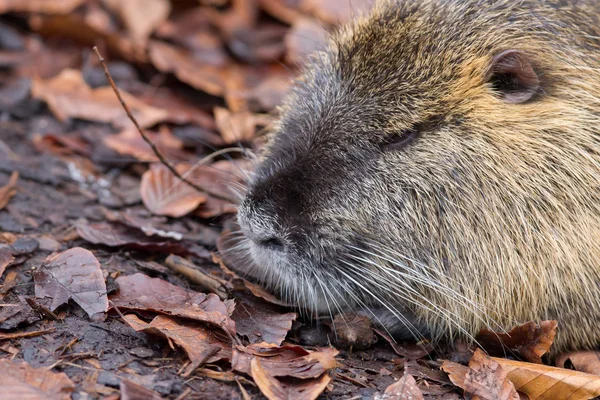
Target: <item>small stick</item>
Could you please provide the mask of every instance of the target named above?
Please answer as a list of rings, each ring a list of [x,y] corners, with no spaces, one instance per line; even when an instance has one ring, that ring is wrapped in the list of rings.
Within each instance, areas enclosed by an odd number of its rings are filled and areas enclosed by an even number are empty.
[[[228,297],[226,289],[224,287],[224,282],[221,282],[216,278],[206,274],[201,271],[191,262],[181,257],[171,254],[166,258],[165,263],[171,270],[184,276],[189,280],[202,286],[209,290],[209,291],[218,295],[221,300],[226,300]]]
[[[161,163],[174,175],[180,180],[197,190],[198,192],[209,195],[215,198],[231,202],[232,199],[201,187],[184,177],[168,162],[160,151],[152,141],[147,136],[123,99],[107,67],[105,60],[100,53],[96,45],[93,48],[103,68],[104,73],[117,97],[120,103],[124,109],[128,117],[133,123],[143,139],[151,148],[154,153]]]

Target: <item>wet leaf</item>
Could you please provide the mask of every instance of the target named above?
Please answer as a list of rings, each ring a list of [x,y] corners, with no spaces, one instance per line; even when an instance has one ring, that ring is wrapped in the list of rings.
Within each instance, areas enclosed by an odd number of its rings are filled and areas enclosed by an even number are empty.
[[[251,360],[258,357],[261,358],[261,365],[268,371],[269,375],[276,377],[290,377],[302,379],[317,378],[329,370],[335,368],[336,364],[335,357],[338,353],[337,349],[329,348],[325,348],[311,352],[299,346],[291,345],[278,346],[265,343],[260,343],[247,346],[236,346],[233,351],[232,364],[232,368],[237,371],[248,374],[251,374]]]
[[[0,211],[7,205],[10,200],[17,192],[17,182],[19,177],[19,173],[15,170],[11,175],[8,183],[4,186],[0,188]]]
[[[405,373],[401,379],[387,387],[382,398],[386,400],[420,400],[424,399],[423,394],[419,388],[413,376]]]
[[[186,215],[195,209],[201,204],[206,201],[207,197],[196,189],[192,187],[178,178],[162,164],[159,163],[151,165],[149,170],[144,173],[141,181],[140,192],[143,203],[153,214],[170,216],[176,218]],[[178,168],[178,172],[183,173],[186,169]]]
[[[238,334],[246,336],[251,343],[257,343],[264,342],[272,344],[281,345],[292,326],[292,322],[297,318],[297,313],[282,313],[277,310],[270,304],[259,299],[243,298],[243,301],[238,301],[232,317],[236,324]]]
[[[282,382],[269,373],[263,366],[259,358],[254,358],[251,362],[251,375],[262,393],[270,400],[286,400],[290,399],[299,400],[312,400],[317,398],[326,388],[331,381],[329,374],[323,374],[320,378],[298,381],[290,381]]]
[[[213,332],[197,323],[193,323],[176,318],[160,315],[154,318],[149,324],[143,321],[133,314],[123,316],[125,320],[135,331],[143,331],[147,333],[167,338],[183,348],[192,362],[187,371],[191,372],[202,364],[215,362],[224,359],[231,361],[232,354],[230,341],[223,334],[219,335]]]
[[[225,75],[222,69],[211,65],[202,63],[194,59],[192,55],[187,51],[165,43],[157,41],[151,41],[149,45],[149,56],[151,61],[156,68],[162,72],[167,73],[172,73],[180,80],[197,89],[202,90],[215,96],[223,96],[225,85]]]
[[[600,375],[600,352],[596,351],[577,351],[560,354],[556,360],[556,365],[562,368],[566,368],[566,362],[569,361],[574,368],[579,371],[586,372],[591,374]]]
[[[49,256],[39,270],[34,273],[36,297],[41,298],[47,297],[53,300],[49,311],[53,311],[61,305],[66,303],[70,299],[74,300],[91,318],[100,317],[108,310],[108,302],[106,286],[99,262],[91,252],[85,249],[77,247],[61,253]]]
[[[25,0],[27,1],[19,0],[0,0],[0,14],[11,12],[35,12],[51,14],[66,14],[73,11],[87,0]]]
[[[70,400],[75,386],[65,373],[55,373],[44,368],[34,368],[25,362],[14,362],[4,359],[0,361],[0,376],[2,376],[2,382],[0,385],[0,398],[4,399],[43,400]]]
[[[165,21],[169,15],[171,7],[169,0],[129,0],[125,1],[117,0],[104,0],[104,3],[115,13],[120,17],[127,29],[131,37],[144,43],[159,25]]]
[[[209,323],[220,327],[232,335],[236,334],[235,322],[229,316],[230,310],[227,303],[222,302],[217,295],[192,292],[169,283],[158,278],[151,278],[143,274],[138,273],[130,276],[122,276],[116,279],[120,292],[110,297],[114,306],[120,309],[151,311]]]
[[[111,87],[107,86],[93,89],[87,85],[79,71],[65,68],[58,76],[49,79],[33,78],[31,91],[33,97],[46,101],[53,114],[60,120],[64,122],[72,118],[77,118],[94,121],[110,123],[117,127],[131,127],[131,123]],[[154,108],[143,103],[128,93],[121,91],[123,98],[142,127],[148,127],[165,120],[169,114],[164,110]]]
[[[148,235],[138,229],[119,223],[100,223],[90,224],[80,223],[76,225],[77,232],[81,238],[91,243],[114,247],[127,247],[141,250],[181,255],[194,255],[201,258],[205,258],[210,255],[207,250],[191,242],[183,241],[169,240],[161,236],[152,234]]]
[[[557,321],[550,320],[548,321],[543,321],[538,325],[534,322],[529,322],[514,328],[507,333],[498,333],[485,329],[479,332],[476,339],[489,354],[496,356],[503,356],[507,354],[514,353],[519,355],[528,361],[542,364],[541,356],[548,352],[554,340],[558,324]]]

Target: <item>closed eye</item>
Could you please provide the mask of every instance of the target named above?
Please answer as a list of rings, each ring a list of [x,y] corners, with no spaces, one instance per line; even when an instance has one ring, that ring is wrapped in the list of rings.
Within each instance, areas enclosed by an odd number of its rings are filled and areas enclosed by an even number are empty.
[[[403,131],[397,134],[394,134],[387,137],[384,140],[380,145],[381,151],[397,151],[402,149],[413,143],[416,139],[420,136],[421,132],[419,128],[415,126],[409,129]]]

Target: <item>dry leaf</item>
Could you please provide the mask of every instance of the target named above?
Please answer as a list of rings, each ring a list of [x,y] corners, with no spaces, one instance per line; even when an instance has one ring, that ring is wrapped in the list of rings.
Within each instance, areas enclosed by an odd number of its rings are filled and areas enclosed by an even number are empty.
[[[225,75],[222,68],[202,63],[194,59],[189,52],[159,41],[150,41],[148,48],[150,60],[157,69],[165,73],[173,73],[180,80],[199,90],[202,90],[214,96],[223,96],[225,85]]]
[[[490,354],[496,356],[503,356],[510,352],[515,353],[521,356],[528,361],[542,364],[541,356],[548,352],[554,340],[558,323],[552,319],[548,321],[543,321],[538,325],[534,322],[529,322],[516,327],[511,330],[507,333],[498,333],[485,329],[481,330],[476,337],[477,342]]]
[[[215,121],[225,143],[232,144],[242,141],[249,141],[254,137],[256,129],[256,121],[253,114],[247,111],[241,111],[233,113],[226,109],[219,107],[214,108]]]
[[[50,109],[57,118],[64,122],[71,118],[75,118],[110,123],[117,127],[131,127],[131,123],[111,87],[107,86],[93,89],[86,84],[79,70],[65,69],[58,76],[48,79],[33,78],[31,92],[33,97],[47,102]],[[149,127],[168,118],[168,114],[165,110],[154,108],[143,103],[128,93],[121,91],[121,95],[142,127]]]
[[[52,14],[67,14],[73,12],[78,7],[86,1],[84,0],[0,0],[0,15],[9,12],[30,12]]]
[[[171,9],[171,5],[169,0],[129,0],[125,1],[119,0],[104,0],[104,3],[108,6],[110,10],[118,14],[129,32],[131,37],[144,43],[159,25],[163,23],[168,17]]]
[[[381,400],[422,400],[424,399],[423,395],[416,382],[413,376],[405,373],[401,379],[387,387]]]
[[[12,362],[5,359],[0,361],[0,376],[2,376],[0,387],[0,399],[44,400],[70,400],[75,386],[65,373],[55,373],[45,368],[34,368],[25,362]]]
[[[147,234],[142,231],[120,223],[100,223],[90,224],[80,223],[76,225],[77,234],[83,239],[91,243],[114,247],[126,247],[134,249],[181,255],[194,255],[201,258],[206,258],[209,253],[206,249],[191,242],[179,240],[169,240],[159,235],[150,232]]]
[[[99,262],[91,252],[85,249],[77,247],[55,255],[49,256],[39,270],[34,273],[36,298],[42,298],[47,297],[53,299],[49,311],[53,311],[72,298],[92,318],[109,310],[106,285]]]
[[[369,317],[361,315],[348,313],[346,314],[340,314],[335,317],[332,324],[335,331],[335,343],[338,348],[369,349],[377,340],[377,339],[372,329],[372,323]]]
[[[233,351],[232,364],[233,369],[243,373],[250,374],[251,369],[250,365],[252,360],[257,357],[261,357],[261,365],[268,371],[269,375],[276,377],[290,377],[302,379],[317,378],[327,371],[336,367],[335,357],[338,353],[337,349],[329,348],[324,348],[317,351],[310,352],[300,346],[292,345],[277,346],[266,343],[260,343],[247,346],[236,346]]]
[[[17,187],[16,185],[19,177],[19,173],[15,170],[11,175],[8,183],[4,186],[0,188],[0,211],[7,205],[10,200],[17,192]]]
[[[143,274],[138,273],[130,276],[122,276],[116,279],[120,292],[110,297],[115,308],[124,309],[150,311],[206,322],[220,327],[232,335],[236,334],[235,322],[229,316],[230,309],[227,304],[221,301],[217,295],[192,292],[157,278],[151,278]]]
[[[582,372],[559,368],[538,364],[515,361],[499,358],[491,358],[502,366],[503,370],[508,373],[508,377],[512,382],[517,390],[527,395],[530,400],[585,400],[600,396],[600,376],[590,374]]]
[[[6,248],[0,248],[0,278],[1,278],[5,270],[15,259],[11,252]]]
[[[311,13],[324,22],[334,25],[346,22],[354,18],[366,14],[373,6],[376,0],[354,0],[350,1],[346,0],[331,0],[327,1],[315,0],[302,0],[301,4],[302,9]]]
[[[422,358],[429,354],[433,351],[433,347],[430,342],[423,341],[418,343],[414,343],[398,344],[395,340],[385,333],[377,329],[372,330],[385,339],[392,347],[395,352],[399,355],[409,360],[417,360]]]
[[[150,390],[127,379],[122,378],[120,381],[119,386],[121,396],[119,400],[160,400],[164,398],[154,391]]]
[[[469,363],[469,371],[465,374],[464,387],[465,391],[483,400],[519,400],[519,396],[513,384],[508,378],[507,373],[498,363],[488,356],[482,350],[477,349],[474,354]]]
[[[263,394],[270,400],[312,400],[317,398],[326,388],[331,381],[329,374],[324,374],[319,378],[293,382],[287,381],[285,383],[277,379],[264,368],[262,366],[259,358],[254,358],[251,362],[251,375],[257,385]]]
[[[292,322],[297,318],[297,313],[281,313],[273,306],[260,299],[245,298],[237,303],[232,318],[236,323],[237,330],[238,334],[246,336],[251,343],[257,343],[264,342],[272,344],[281,345],[292,326]]]
[[[286,56],[286,61],[291,64],[304,64],[312,53],[326,49],[328,35],[324,28],[318,23],[311,19],[307,18],[301,18],[295,21],[291,29],[285,36]]]
[[[576,370],[596,375],[600,375],[600,352],[596,351],[577,351],[560,354],[556,360],[556,365],[565,369],[565,364],[568,359]]]
[[[225,337],[209,330],[197,323],[191,323],[175,318],[160,315],[154,318],[149,324],[143,321],[133,314],[123,316],[125,320],[135,331],[143,331],[150,334],[168,338],[184,349],[190,359],[191,363],[187,370],[190,372],[202,364],[215,362],[219,360],[224,359],[231,361],[232,355],[229,340]]]
[[[159,161],[149,144],[144,141],[137,129],[126,129],[117,134],[108,135],[103,138],[103,143],[108,147],[123,155],[130,155],[141,161],[146,161],[155,162]],[[146,131],[145,133],[166,158],[170,160],[174,159],[184,159],[190,156],[189,154],[182,152],[183,144],[181,140],[176,137],[167,129],[160,129],[158,133],[150,132]]]
[[[201,204],[206,201],[208,197],[178,178],[161,163],[151,165],[149,170],[144,173],[141,181],[140,192],[143,203],[153,214],[170,216],[176,218],[181,217],[189,213],[195,209]],[[184,175],[186,168],[176,168],[180,174]]]

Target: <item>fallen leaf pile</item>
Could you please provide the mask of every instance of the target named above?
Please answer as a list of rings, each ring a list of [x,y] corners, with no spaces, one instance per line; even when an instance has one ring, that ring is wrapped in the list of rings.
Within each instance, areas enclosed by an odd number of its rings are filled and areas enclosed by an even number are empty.
[[[245,277],[243,260],[231,259],[220,250],[236,243],[235,211],[272,122],[293,78],[312,53],[326,47],[328,30],[373,6],[373,0],[0,0],[0,399],[270,399],[463,399],[587,399],[600,394],[600,353],[587,351],[559,354],[553,367],[550,362],[551,346],[561,327],[554,321],[531,321],[506,332],[481,331],[476,340],[481,347],[462,343],[397,342],[362,315],[314,316],[287,303]],[[180,174],[204,191],[200,192],[173,175],[134,126],[109,83],[92,47],[97,45],[125,102],[155,148]]]

